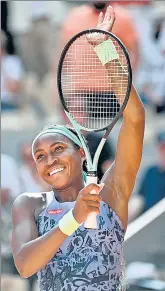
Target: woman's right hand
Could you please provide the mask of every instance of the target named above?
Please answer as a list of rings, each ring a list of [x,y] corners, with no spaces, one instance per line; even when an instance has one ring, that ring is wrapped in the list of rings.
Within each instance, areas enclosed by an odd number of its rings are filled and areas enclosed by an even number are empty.
[[[81,224],[81,223],[85,222],[87,218],[90,213],[94,212],[97,214],[101,213],[100,212],[100,203],[102,200],[99,194],[102,189],[104,185],[105,184],[96,185],[98,184],[89,184],[80,191],[77,198],[75,206],[73,210],[73,215],[77,222]],[[97,192],[95,193],[97,194],[89,194],[93,191]]]

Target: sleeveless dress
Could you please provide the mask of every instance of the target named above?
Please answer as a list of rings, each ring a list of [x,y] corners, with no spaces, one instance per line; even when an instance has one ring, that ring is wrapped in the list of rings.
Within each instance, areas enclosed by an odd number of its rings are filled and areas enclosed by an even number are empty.
[[[99,228],[95,230],[85,228],[83,223],[72,235],[68,237],[61,246],[58,251],[45,267],[38,272],[38,278],[40,291],[114,291],[121,290],[121,283],[124,264],[123,255],[124,230],[121,221],[115,212],[105,203],[101,201],[100,213],[97,217]],[[47,206],[43,212],[38,217],[37,223],[39,236],[41,236],[50,231],[69,210],[74,207],[75,202],[59,202],[55,199],[53,191],[47,193]]]

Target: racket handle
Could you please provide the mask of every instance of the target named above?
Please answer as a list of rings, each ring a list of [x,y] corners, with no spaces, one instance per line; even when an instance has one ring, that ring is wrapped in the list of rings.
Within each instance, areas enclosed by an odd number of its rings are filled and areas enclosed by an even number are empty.
[[[84,223],[84,227],[87,228],[94,229],[98,229],[97,220],[96,216],[98,215],[94,212],[92,213],[90,213],[87,218],[86,222]],[[87,174],[87,185],[93,183],[97,184],[97,177],[93,176],[95,177],[89,176]],[[96,191],[94,190],[89,193],[91,194],[96,194]]]
[[[87,218],[87,219],[84,224],[85,229],[86,228],[93,229],[98,229],[97,219],[97,215],[94,211],[93,213],[90,213]]]

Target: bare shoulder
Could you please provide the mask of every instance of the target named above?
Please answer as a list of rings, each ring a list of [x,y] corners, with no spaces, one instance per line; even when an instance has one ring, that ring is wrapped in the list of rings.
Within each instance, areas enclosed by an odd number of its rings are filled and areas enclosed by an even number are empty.
[[[33,202],[42,200],[45,193],[25,193],[27,192],[20,194],[15,200],[13,204],[13,208],[21,207],[26,206],[30,206],[28,205],[35,203]]]
[[[15,200],[12,207],[12,216],[16,216],[19,214],[20,218],[22,213],[25,217],[28,213],[28,215],[35,215],[37,209],[41,207],[46,201],[46,193],[23,193],[19,195]]]
[[[36,222],[35,217],[35,211],[38,207],[42,200],[42,193],[21,193],[15,200],[12,209],[12,234],[11,243],[14,257],[16,258],[20,250],[24,244],[33,240],[37,238],[38,236],[38,231]]]

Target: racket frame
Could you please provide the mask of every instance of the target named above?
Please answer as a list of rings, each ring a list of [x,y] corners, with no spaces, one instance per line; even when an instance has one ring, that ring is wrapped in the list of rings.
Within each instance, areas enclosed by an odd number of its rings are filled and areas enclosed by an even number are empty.
[[[69,41],[64,48],[61,54],[58,67],[57,76],[57,85],[60,99],[65,110],[67,112],[71,115],[65,103],[63,96],[62,88],[61,83],[61,77],[63,60],[65,59],[65,54],[66,56],[67,52],[74,41],[78,38],[88,33],[103,33],[106,35],[108,35],[116,41],[117,41],[119,45],[122,49],[125,55],[127,63],[128,71],[128,83],[125,100],[124,101],[119,111],[116,115],[113,121],[108,126],[98,129],[90,129],[80,125],[82,130],[88,131],[92,131],[97,132],[105,130],[108,128],[109,133],[121,116],[125,108],[128,101],[131,89],[132,83],[132,70],[128,52],[126,48],[119,38],[117,37],[113,34],[107,31],[94,28],[96,29],[90,29],[82,31],[77,34],[71,39]]]
[[[86,155],[87,163],[87,168],[88,172],[87,175],[95,177],[97,173],[97,167],[100,154],[110,132],[114,126],[121,116],[125,108],[128,101],[131,90],[132,82],[132,72],[131,65],[128,52],[126,48],[119,38],[117,37],[113,34],[107,31],[101,29],[93,28],[95,29],[90,29],[82,31],[73,36],[68,42],[64,48],[61,54],[58,67],[57,76],[57,85],[59,96],[65,112],[71,122],[79,137],[83,146]],[[117,42],[122,49],[124,53],[127,62],[128,74],[128,84],[126,92],[125,99],[119,111],[116,115],[112,122],[107,126],[99,129],[91,129],[85,127],[81,125],[74,119],[72,115],[69,111],[65,103],[65,101],[63,95],[61,79],[62,73],[63,62],[67,53],[67,52],[74,41],[78,38],[84,35],[85,35],[89,33],[104,33],[104,34],[109,36]],[[82,133],[81,134],[81,130],[90,131],[94,132],[105,131],[105,132],[95,153],[95,155],[93,161],[92,160],[88,147],[87,143]]]

